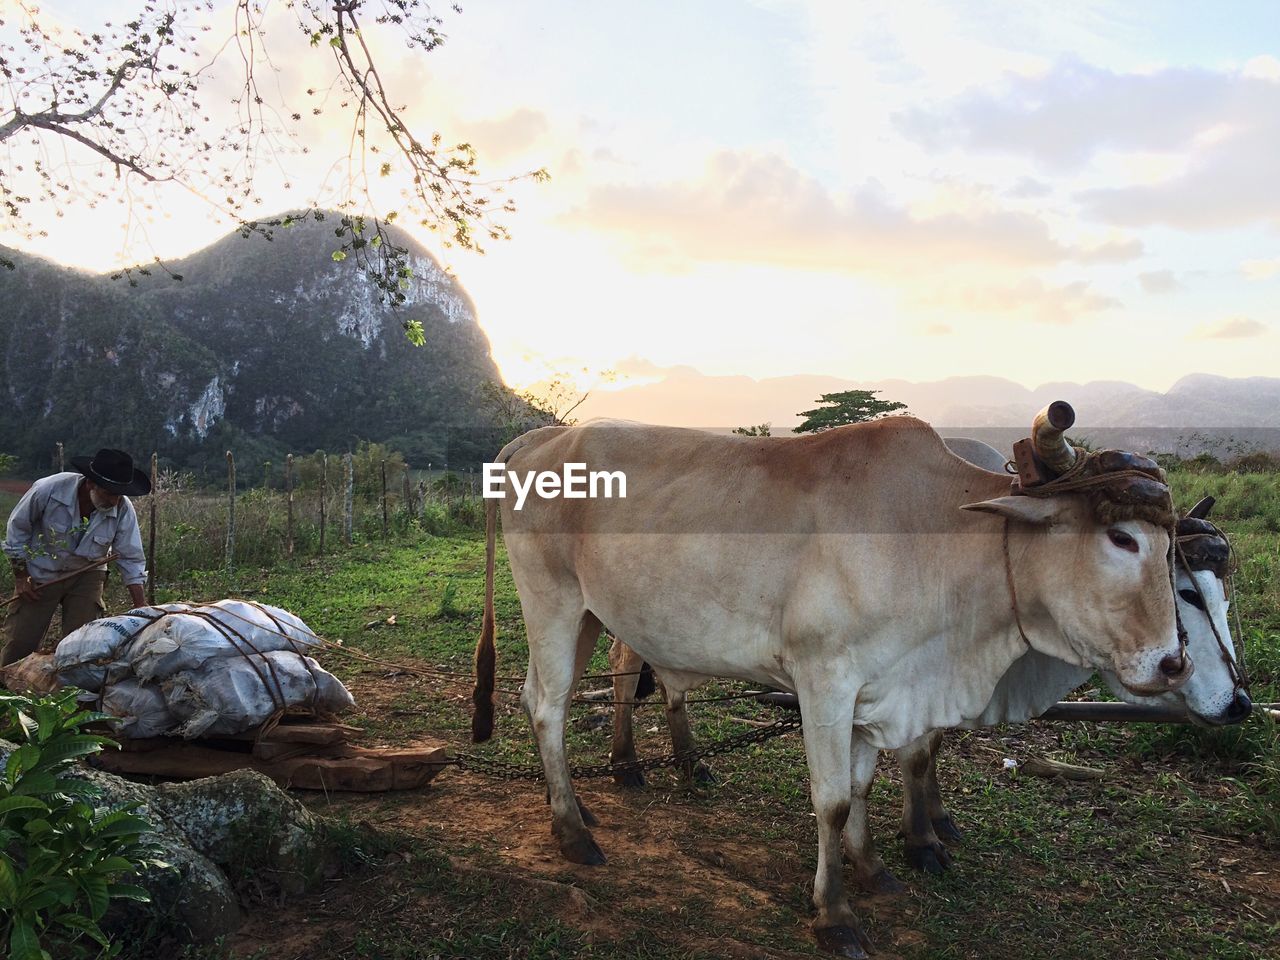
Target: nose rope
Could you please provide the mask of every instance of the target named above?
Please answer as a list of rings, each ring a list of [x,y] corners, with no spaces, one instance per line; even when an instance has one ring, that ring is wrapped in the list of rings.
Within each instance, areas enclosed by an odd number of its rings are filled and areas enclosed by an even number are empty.
[[[1177,601],[1176,574],[1176,552],[1180,549],[1177,544],[1176,523],[1168,529],[1169,547],[1167,555],[1167,564],[1169,572],[1170,588],[1174,607],[1176,634],[1179,646],[1179,664],[1181,670],[1185,670],[1187,665],[1187,657],[1188,635]]]
[[[1021,620],[1019,606],[1013,573],[1009,545],[1009,533],[1010,521],[1006,516],[1003,526],[1003,550],[1006,580],[1011,599],[1011,606],[1016,626],[1021,637],[1028,649],[1034,649],[1026,633]]]

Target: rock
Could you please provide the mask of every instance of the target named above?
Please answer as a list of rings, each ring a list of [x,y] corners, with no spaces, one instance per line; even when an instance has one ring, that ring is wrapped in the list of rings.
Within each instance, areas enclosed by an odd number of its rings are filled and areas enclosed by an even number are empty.
[[[242,921],[238,891],[252,885],[258,891],[294,894],[310,889],[323,879],[327,853],[323,826],[309,811],[263,775],[248,770],[186,783],[152,786],[136,783],[103,771],[81,765],[71,774],[93,783],[101,791],[96,806],[139,803],[138,811],[154,828],[147,838],[158,846],[164,866],[150,868],[132,881],[149,891],[152,902],[113,901],[103,925],[113,938],[139,948],[141,944],[208,943],[233,933]],[[0,767],[15,745],[0,739]]]
[[[278,787],[271,779],[255,771],[243,770],[216,777],[158,786],[154,792],[167,817],[182,830],[193,847],[228,870],[234,882],[264,879],[287,894],[298,894],[314,887],[323,877],[326,855],[322,827],[305,807]]]

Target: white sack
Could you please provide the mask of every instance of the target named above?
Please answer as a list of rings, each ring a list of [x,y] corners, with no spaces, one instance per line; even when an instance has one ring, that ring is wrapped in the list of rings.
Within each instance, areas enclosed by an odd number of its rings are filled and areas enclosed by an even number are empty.
[[[334,713],[349,709],[355,702],[344,686],[313,659],[287,651],[273,651],[259,656],[244,657],[238,655],[208,659],[200,669],[176,673],[160,683],[170,710],[184,723],[175,731],[188,739],[204,735],[229,735],[244,732],[265,722],[282,707],[307,707]]]
[[[154,607],[137,608],[122,615],[95,620],[72,632],[59,643],[54,654],[54,667],[63,683],[98,692],[107,681],[109,672],[113,677],[128,674],[127,665],[120,665],[135,638],[156,618],[169,611],[187,609],[187,604],[167,604]]]
[[[178,721],[169,709],[162,692],[157,685],[142,684],[132,679],[125,679],[111,684],[104,690],[101,700],[101,711],[119,719],[111,724],[124,737],[135,739],[164,736],[169,733]]]
[[[215,603],[190,608],[191,612],[171,615],[147,627],[130,649],[129,660],[132,673],[143,682],[170,677],[180,672],[198,670],[211,659],[277,651],[299,651],[320,642],[299,618],[280,608],[238,600],[222,600]]]

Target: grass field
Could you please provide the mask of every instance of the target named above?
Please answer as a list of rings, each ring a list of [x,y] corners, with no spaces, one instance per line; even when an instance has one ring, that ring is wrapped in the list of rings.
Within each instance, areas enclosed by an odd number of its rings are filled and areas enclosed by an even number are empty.
[[[593,833],[611,861],[603,868],[573,867],[557,855],[541,785],[447,770],[427,790],[374,796],[302,795],[313,810],[332,818],[342,853],[340,872],[322,892],[282,904],[247,893],[249,923],[229,946],[234,957],[259,960],[464,957],[817,957],[808,930],[816,838],[800,737],[792,734],[712,761],[718,783],[695,792],[683,790],[669,771],[651,773],[646,789],[629,792],[607,780],[580,781],[579,793],[602,823]],[[1280,745],[1275,724],[1256,718],[1241,728],[1217,733],[1189,727],[1033,723],[1004,729],[949,734],[939,772],[952,811],[967,837],[944,876],[917,876],[904,864],[896,835],[900,798],[896,768],[883,761],[873,792],[873,825],[887,864],[911,889],[897,897],[858,896],[855,905],[882,958],[1280,958]],[[329,639],[386,661],[469,676],[483,593],[483,542],[475,533],[360,544],[330,556],[233,571],[195,571],[160,583],[160,599],[248,596],[289,608]],[[352,689],[359,705],[353,719],[373,742],[402,743],[421,737],[532,766],[537,754],[513,696],[505,698],[495,741],[474,749],[467,743],[470,680],[442,681],[332,653],[322,658]],[[1235,582],[1256,700],[1280,700],[1280,618],[1277,478],[1175,477],[1184,507],[1204,491],[1220,494],[1220,518],[1234,538],[1241,566]],[[499,560],[496,602],[500,675],[518,679],[527,657],[518,601],[504,557]],[[750,729],[739,721],[773,719],[771,708],[732,701],[690,707],[696,735],[704,742]],[[1002,760],[1040,756],[1106,768],[1107,780],[1086,783],[1038,780],[1005,772]],[[574,763],[599,762],[608,756],[608,714],[585,704],[572,715],[569,742]],[[669,751],[659,708],[637,711],[638,750],[643,757]],[[607,671],[602,643],[591,672]],[[114,579],[113,608],[128,605]],[[742,689],[725,683],[704,694]]]
[[[718,784],[697,793],[683,791],[668,772],[652,774],[647,789],[631,793],[604,779],[579,783],[580,794],[603,824],[594,831],[611,864],[595,869],[569,866],[557,856],[540,783],[500,781],[449,769],[425,792],[375,797],[309,797],[312,807],[351,826],[347,874],[324,894],[277,908],[262,906],[233,945],[237,956],[266,958],[555,957],[815,956],[807,928],[815,846],[801,742],[795,734],[714,760]],[[874,790],[874,825],[888,864],[912,889],[900,897],[860,897],[856,905],[882,957],[1090,957],[1249,958],[1280,956],[1280,834],[1276,725],[1255,719],[1243,729],[1215,735],[1187,727],[1038,724],[949,736],[940,777],[966,839],[950,872],[938,878],[910,874],[895,840],[899,799],[896,769],[884,762]],[[238,574],[232,583],[210,573],[165,588],[173,596],[249,595],[285,606],[346,647],[392,661],[468,675],[482,598],[483,543],[474,536],[395,547],[364,546],[336,560]],[[334,655],[326,658],[358,698],[358,722],[375,741],[398,742],[425,736],[467,750],[469,681],[451,685]],[[1239,530],[1240,584],[1257,699],[1276,699],[1278,623],[1273,599],[1276,538]],[[506,566],[498,563],[499,674],[518,678],[527,659],[519,606]],[[1105,767],[1108,780],[1082,784],[1017,777],[1004,772],[1001,760],[1035,755]],[[690,708],[703,741],[747,730],[736,718],[772,719],[769,708],[731,702]],[[575,763],[606,759],[609,734],[603,710],[587,705],[576,710],[569,737]],[[529,764],[537,759],[526,724],[509,697],[494,741],[476,752]],[[641,756],[669,750],[659,710],[637,712]],[[603,644],[592,667],[606,670]],[[295,933],[280,939],[281,922]]]

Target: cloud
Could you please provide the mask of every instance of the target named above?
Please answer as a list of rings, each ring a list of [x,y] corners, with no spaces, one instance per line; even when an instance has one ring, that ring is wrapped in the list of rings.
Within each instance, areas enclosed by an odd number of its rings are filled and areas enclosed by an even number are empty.
[[[711,157],[701,178],[679,182],[601,186],[591,192],[584,203],[565,217],[569,224],[614,232],[650,249],[646,259],[659,264],[698,261],[756,262],[779,266],[850,272],[877,270],[935,270],[955,263],[979,263],[1021,267],[1076,259],[1093,262],[1129,258],[1142,251],[1137,241],[1123,241],[1085,250],[1065,246],[1052,237],[1044,221],[1030,214],[994,208],[920,215],[893,201],[877,181],[869,181],[847,193],[838,194],[778,156],[724,151]]]
[[[1181,285],[1171,270],[1159,270],[1142,273],[1138,275],[1139,282],[1144,292],[1150,294],[1168,293],[1180,289]]]
[[[1250,280],[1266,280],[1280,273],[1280,257],[1265,259],[1253,259],[1244,261],[1240,266],[1241,272]]]
[[[1024,176],[1011,188],[1007,192],[1008,196],[1015,199],[1033,199],[1045,197],[1052,193],[1052,187],[1047,183],[1030,177]]]
[[[456,131],[461,137],[474,145],[479,153],[490,161],[503,162],[518,158],[550,132],[551,126],[546,114],[527,107],[520,107],[501,117],[478,120],[459,121]]]
[[[955,288],[942,287],[921,300],[921,305],[952,311],[958,310],[979,314],[1001,313],[1014,315],[1018,320],[1055,325],[1071,324],[1087,314],[1108,310],[1122,306],[1120,300],[1092,291],[1087,282],[1077,281],[1060,286],[1048,285],[1036,278],[1028,278],[1013,284],[996,284]]]
[[[1274,189],[1276,153],[1280,152],[1280,65],[1265,56],[1234,70],[1178,67],[1139,72],[1119,72],[1066,60],[1035,76],[1008,75],[999,87],[972,90],[951,99],[897,114],[894,122],[902,134],[932,150],[953,149],[1024,156],[1044,168],[1060,172],[1081,170],[1101,153],[1162,154],[1177,161],[1177,172],[1163,179],[1082,191],[1076,195],[1088,216],[1117,226],[1138,227],[1160,224],[1187,229],[1215,229],[1280,219],[1280,193]]]
[[[1191,332],[1189,339],[1199,340],[1210,339],[1240,339],[1260,336],[1268,332],[1268,326],[1256,320],[1245,317],[1232,317],[1210,324],[1202,325]]]
[[[1071,259],[1081,263],[1115,263],[1131,261],[1141,256],[1144,251],[1144,244],[1136,238],[1108,241],[1096,246],[1080,249]]]
[[[1047,168],[1080,168],[1102,149],[1157,153],[1187,149],[1204,132],[1222,124],[1253,123],[1267,118],[1280,101],[1280,86],[1255,72],[1227,72],[1196,68],[1170,68],[1147,72],[1117,72],[1073,61],[1061,61],[1039,75],[1009,75],[1000,89],[971,90],[939,105],[911,109],[894,117],[897,127],[905,136],[932,149],[955,147],[1028,156]]]

